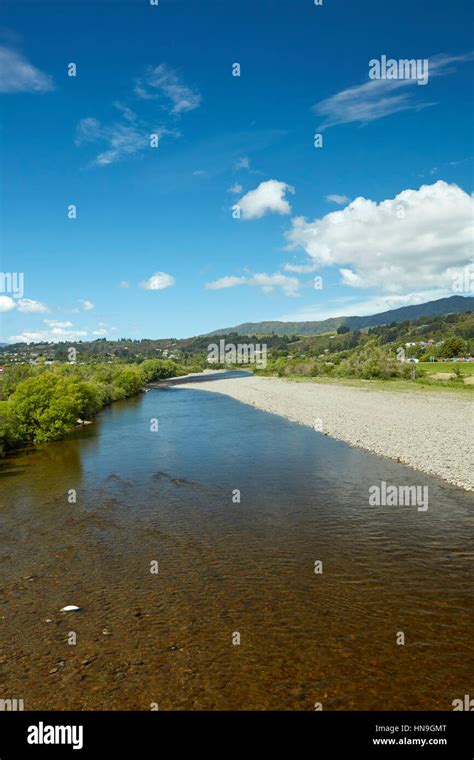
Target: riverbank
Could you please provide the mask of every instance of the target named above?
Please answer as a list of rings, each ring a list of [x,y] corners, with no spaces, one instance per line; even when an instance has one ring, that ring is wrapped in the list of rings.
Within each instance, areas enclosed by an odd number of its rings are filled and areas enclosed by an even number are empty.
[[[187,376],[193,379],[203,368],[198,362],[182,364],[168,359],[147,359],[140,363],[120,362],[83,362],[72,365],[61,362],[36,366],[24,364],[6,366],[0,377],[0,457],[27,444],[45,443],[63,438],[85,420],[89,421],[101,410],[113,402],[134,396],[142,392],[147,384],[157,380]]]
[[[197,384],[189,383],[180,386],[212,392],[222,393],[246,404],[313,428],[324,434],[379,455],[390,458],[437,477],[466,490],[474,490],[474,478],[471,465],[473,456],[472,433],[472,400],[461,395],[439,391],[435,394],[421,391],[400,393],[396,391],[315,383],[294,383],[283,379],[252,376],[235,379],[214,380]]]

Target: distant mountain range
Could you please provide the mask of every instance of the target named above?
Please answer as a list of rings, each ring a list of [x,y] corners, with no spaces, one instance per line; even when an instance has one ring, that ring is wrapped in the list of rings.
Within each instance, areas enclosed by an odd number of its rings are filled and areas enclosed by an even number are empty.
[[[452,296],[450,297],[415,305],[411,305],[368,316],[342,316],[319,321],[286,322],[278,321],[268,321],[244,323],[238,325],[213,331],[208,335],[225,335],[231,333],[235,333],[243,335],[262,334],[270,334],[291,336],[296,335],[307,336],[336,331],[341,325],[348,326],[352,330],[361,330],[365,328],[418,319],[424,316],[433,316],[446,315],[450,313],[461,313],[474,310],[474,297],[468,296]]]

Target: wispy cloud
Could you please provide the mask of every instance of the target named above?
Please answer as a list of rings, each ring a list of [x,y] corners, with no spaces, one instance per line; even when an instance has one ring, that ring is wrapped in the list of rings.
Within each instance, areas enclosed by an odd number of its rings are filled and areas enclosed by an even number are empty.
[[[421,304],[433,300],[452,295],[451,291],[437,289],[415,292],[409,294],[396,296],[392,295],[371,296],[360,301],[352,298],[335,298],[331,299],[330,305],[319,305],[309,304],[298,310],[277,315],[273,318],[280,321],[318,321],[341,316],[364,316],[387,311],[405,306]]]
[[[410,110],[420,110],[436,104],[432,101],[420,101],[415,98],[423,88],[417,87],[417,79],[374,79],[342,91],[316,104],[312,108],[313,112],[324,118],[316,129],[322,130],[340,124],[355,122],[363,125],[398,112]],[[454,73],[455,65],[473,59],[474,53],[470,52],[462,55],[453,55],[439,54],[429,59],[429,78]]]
[[[69,321],[44,320],[43,320],[45,324],[46,324],[50,327],[55,328],[68,328],[73,326],[73,323]]]
[[[297,296],[299,291],[300,283],[296,277],[291,277],[277,272],[272,274],[262,273],[258,273],[247,276],[225,276],[214,281],[210,282],[205,285],[206,289],[213,290],[218,290],[232,288],[238,286],[245,285],[258,288],[261,292],[268,294],[279,288],[286,296]]]
[[[234,163],[234,170],[238,171],[243,169],[244,170],[249,170],[250,168],[250,161],[248,157],[239,157]]]
[[[330,194],[325,196],[326,200],[326,201],[335,203],[338,205],[343,205],[349,202],[350,198],[349,197],[345,195],[334,194]]]
[[[151,147],[152,139],[158,138],[159,145],[163,136],[180,137],[180,132],[172,125],[158,125],[149,118],[143,119],[131,108],[121,101],[116,101],[112,104],[116,110],[120,112],[120,116],[111,123],[105,124],[93,116],[86,117],[80,120],[76,128],[75,143],[78,147],[89,144],[103,144],[104,149],[99,152],[92,161],[92,165],[99,166],[107,166],[139,153]],[[171,113],[180,113],[191,109],[191,98],[187,102],[189,107],[185,107],[183,90],[182,93],[183,100],[174,104]],[[168,93],[176,96],[177,90],[169,84]],[[170,82],[172,72],[166,68]],[[143,92],[138,99],[144,99]],[[151,95],[148,99],[152,99],[156,96]],[[154,72],[162,67],[157,67]]]
[[[25,57],[18,52],[10,48],[4,46],[0,46],[0,92],[7,93],[17,93],[22,92],[43,93],[53,90],[54,86],[52,78],[29,63]]]
[[[93,159],[93,164],[100,166],[105,166],[116,162],[150,147],[150,140],[151,134],[157,134],[159,141],[163,135],[179,136],[177,130],[170,130],[163,127],[148,127],[143,123],[137,121],[136,117],[131,110],[127,108],[122,120],[109,125],[104,125],[93,117],[86,117],[79,122],[76,129],[75,144],[80,147],[85,144],[104,143],[106,148]],[[123,108],[120,103],[120,109],[123,114]],[[132,113],[136,118],[131,119]]]
[[[145,100],[155,100],[159,99],[169,101],[170,111],[173,114],[178,114],[196,109],[202,103],[202,98],[199,92],[185,85],[180,79],[176,72],[163,62],[159,66],[148,68],[144,77],[137,79],[135,83],[135,93],[138,98]]]
[[[316,271],[320,268],[318,262],[314,262],[307,264],[299,264],[285,263],[283,266],[284,271],[296,273],[310,273]]]

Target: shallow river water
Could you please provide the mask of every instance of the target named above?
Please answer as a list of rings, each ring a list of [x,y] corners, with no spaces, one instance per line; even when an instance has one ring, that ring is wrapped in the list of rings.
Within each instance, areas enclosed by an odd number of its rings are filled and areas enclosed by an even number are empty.
[[[171,386],[108,407],[92,424],[62,441],[3,460],[0,465],[0,698],[24,699],[25,709],[148,709],[155,703],[162,709],[274,709],[313,710],[316,702],[326,710],[452,709],[452,701],[472,692],[474,665],[472,638],[474,517],[472,496],[435,479],[221,395]],[[381,482],[429,486],[429,508],[425,513],[412,506],[369,506],[368,488]],[[79,612],[60,612],[65,605],[79,605]],[[71,489],[76,492],[76,503],[69,502]],[[156,418],[159,431],[149,429]]]

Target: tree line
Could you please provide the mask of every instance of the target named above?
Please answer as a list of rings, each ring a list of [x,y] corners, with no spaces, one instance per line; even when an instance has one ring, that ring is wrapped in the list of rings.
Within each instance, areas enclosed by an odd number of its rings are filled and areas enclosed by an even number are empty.
[[[6,366],[0,380],[0,455],[25,444],[38,443],[61,439],[77,425],[79,420],[89,420],[101,409],[112,402],[132,396],[140,392],[147,383],[202,370],[202,363],[184,365],[171,360],[149,359],[137,364],[60,364],[31,366],[27,364]]]

